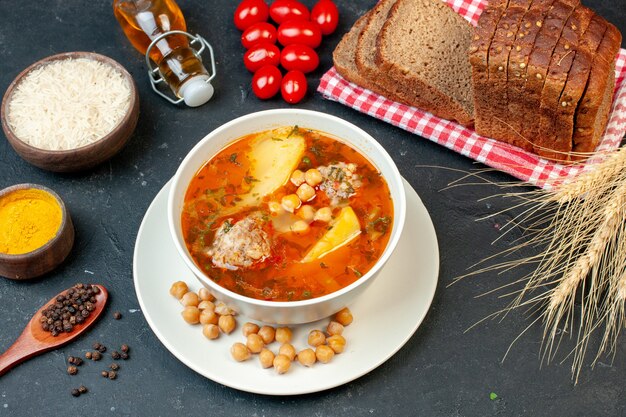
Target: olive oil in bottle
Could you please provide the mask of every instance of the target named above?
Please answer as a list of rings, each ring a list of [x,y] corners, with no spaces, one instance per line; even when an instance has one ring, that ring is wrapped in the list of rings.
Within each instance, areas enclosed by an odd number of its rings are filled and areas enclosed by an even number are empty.
[[[198,53],[189,43],[189,39],[199,40],[205,42],[202,38],[192,36],[186,32],[186,23],[182,12],[174,0],[114,0],[113,5],[115,16],[132,45],[140,52],[147,55],[157,66],[162,79],[167,83],[172,91],[179,99],[176,103],[183,101],[189,106],[193,107],[202,105],[210,99],[213,93],[213,88],[209,81],[211,77],[201,60]],[[155,84],[161,81],[152,78],[154,90],[169,100],[175,102],[157,90]]]

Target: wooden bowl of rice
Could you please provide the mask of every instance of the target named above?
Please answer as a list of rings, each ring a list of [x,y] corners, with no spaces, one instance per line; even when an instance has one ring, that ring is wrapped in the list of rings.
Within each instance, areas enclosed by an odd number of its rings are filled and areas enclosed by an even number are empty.
[[[0,118],[3,130],[11,146],[23,159],[40,168],[56,172],[72,172],[85,170],[95,166],[110,158],[125,146],[136,126],[139,113],[139,98],[135,84],[130,74],[117,62],[105,56],[89,52],[69,52],[51,56],[36,62],[21,72],[9,86],[4,96],[0,112]]]

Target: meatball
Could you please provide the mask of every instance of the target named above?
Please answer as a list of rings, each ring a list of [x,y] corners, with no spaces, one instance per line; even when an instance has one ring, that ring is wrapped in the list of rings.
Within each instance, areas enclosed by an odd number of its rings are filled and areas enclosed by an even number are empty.
[[[356,174],[356,164],[350,163],[338,162],[338,163],[326,166],[320,166],[318,169],[323,178],[319,188],[324,191],[331,201],[331,205],[337,205],[355,195],[357,190],[361,185],[361,181],[360,176]]]
[[[212,246],[207,250],[208,255],[212,257],[212,263],[218,267],[234,270],[241,268],[249,268],[263,261],[271,255],[271,244],[270,239],[267,233],[264,229],[267,223],[260,212],[255,212],[235,223],[230,218],[221,225],[216,234]]]

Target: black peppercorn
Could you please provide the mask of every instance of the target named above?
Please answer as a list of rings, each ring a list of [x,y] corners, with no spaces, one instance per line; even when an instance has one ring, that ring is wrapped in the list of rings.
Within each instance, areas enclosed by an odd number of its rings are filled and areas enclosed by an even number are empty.
[[[116,320],[120,320],[122,318],[122,314],[118,311],[117,311],[113,313],[113,318]]]
[[[91,356],[93,357],[91,359],[95,361],[99,361],[102,357],[101,353],[98,351],[94,351]]]
[[[120,367],[119,366],[117,363],[112,363],[110,366],[109,365],[110,369],[114,371],[118,371]]]
[[[75,375],[79,372],[78,371],[77,367],[72,365],[67,368],[67,373],[71,375]]]
[[[96,342],[94,343],[93,343],[92,347],[94,350],[98,350],[100,348],[101,344],[102,343]]]
[[[81,385],[78,389],[81,394],[84,394],[88,392],[88,390],[85,386]]]
[[[116,359],[120,359],[121,356],[119,352],[117,351],[113,351],[111,354],[111,356],[112,358],[118,360]]]
[[[78,390],[80,389],[72,389],[71,391],[71,395],[75,397],[77,397],[81,395],[80,391]]]
[[[106,346],[102,345],[100,345],[97,350],[101,353],[105,353],[107,349]]]
[[[108,371],[101,371],[101,376],[105,378],[108,378]]]
[[[108,373],[108,377],[111,381],[112,380],[116,379],[117,375],[118,374],[114,371],[109,371]]]
[[[121,347],[121,351],[125,353],[128,353],[129,351],[129,346],[126,344],[122,344]]]
[[[88,359],[92,359],[92,353],[93,352],[89,351],[85,353],[85,358]]]
[[[123,352],[120,354],[120,358],[124,360],[125,360],[129,359],[129,355],[125,352]]]

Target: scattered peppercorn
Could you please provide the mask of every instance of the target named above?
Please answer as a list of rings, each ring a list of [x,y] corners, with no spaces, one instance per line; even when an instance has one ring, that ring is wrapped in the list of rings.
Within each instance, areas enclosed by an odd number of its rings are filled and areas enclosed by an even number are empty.
[[[72,365],[79,366],[80,366],[83,364],[83,360],[79,357],[69,356],[68,359],[68,363]]]
[[[122,344],[121,347],[121,351],[127,353],[129,352],[129,346],[126,344]]]
[[[129,359],[129,355],[126,352],[122,352],[120,355],[121,359],[125,360]]]
[[[118,351],[114,351],[111,353],[111,357],[116,360],[119,359],[120,359],[121,356],[119,352]]]
[[[107,349],[106,346],[102,345],[101,344],[97,350],[101,353],[105,353]]]
[[[112,380],[116,379],[117,375],[118,374],[114,371],[109,371],[108,373],[108,377],[111,381]]]
[[[92,353],[93,352],[89,351],[85,353],[85,358],[88,359],[92,359]]]
[[[113,313],[113,318],[116,320],[120,320],[122,318],[122,314],[118,311],[117,311]]]
[[[110,366],[109,365],[110,369],[114,371],[118,371],[120,367],[119,366],[117,363],[112,363]]]
[[[55,337],[64,332],[69,333],[73,331],[75,325],[83,322],[95,309],[95,305],[97,301],[95,297],[100,291],[95,285],[76,284],[75,286],[69,289],[64,293],[57,296],[54,303],[52,303],[42,310],[40,321],[43,330],[49,332]]]
[[[67,368],[67,373],[70,375],[75,375],[79,372],[78,371],[77,367],[72,365]]]
[[[102,345],[100,344],[102,343],[96,342],[92,345],[92,348],[95,350],[99,350]]]
[[[108,376],[108,371],[101,371],[101,376],[105,378],[109,377]]]
[[[91,355],[91,359],[95,361],[99,361],[102,357],[102,354],[98,351],[93,351]]]
[[[78,389],[81,394],[84,394],[88,392],[88,390],[85,386],[81,385]]]
[[[81,395],[80,391],[78,390],[80,389],[72,389],[71,391],[71,395],[75,397],[77,397]]]

